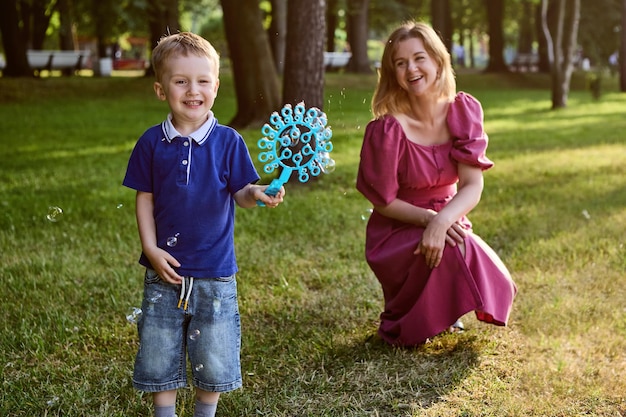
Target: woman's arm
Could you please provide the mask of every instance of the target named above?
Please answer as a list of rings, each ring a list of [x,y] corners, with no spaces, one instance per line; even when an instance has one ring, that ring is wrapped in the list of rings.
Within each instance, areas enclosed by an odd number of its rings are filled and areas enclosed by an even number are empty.
[[[415,206],[402,200],[394,199],[391,203],[386,206],[374,206],[375,210],[386,217],[392,218],[403,222],[413,224],[420,227],[426,228],[437,215],[436,211]],[[444,236],[444,242],[454,247],[458,243],[462,243],[465,236],[465,232],[462,226],[456,222],[452,222],[448,227]]]
[[[427,264],[432,268],[438,266],[442,259],[444,246],[446,241],[449,237],[451,228],[462,230],[461,226],[457,223],[461,218],[472,210],[479,202],[482,192],[484,183],[481,168],[459,163],[458,168],[459,181],[457,193],[447,205],[429,221],[422,238],[415,253],[417,254],[422,253],[426,258]],[[462,240],[457,242],[462,244]]]

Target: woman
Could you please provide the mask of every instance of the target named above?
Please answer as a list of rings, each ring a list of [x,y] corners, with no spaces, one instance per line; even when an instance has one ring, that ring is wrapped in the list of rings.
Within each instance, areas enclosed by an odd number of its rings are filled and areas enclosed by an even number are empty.
[[[493,250],[471,230],[471,224],[466,216],[479,202],[483,187],[482,171],[494,166],[486,156],[487,136],[484,131],[482,107],[476,99],[463,92],[456,93],[456,85],[448,51],[434,30],[426,24],[411,22],[400,27],[391,34],[384,51],[377,85],[372,102],[373,121],[368,124],[364,138],[356,187],[375,207],[368,223],[366,238],[366,260],[382,285],[385,304],[378,333],[388,343],[401,346],[417,345],[453,326],[463,328],[457,318],[474,310],[479,320],[498,325],[506,325],[517,288],[504,265]]]

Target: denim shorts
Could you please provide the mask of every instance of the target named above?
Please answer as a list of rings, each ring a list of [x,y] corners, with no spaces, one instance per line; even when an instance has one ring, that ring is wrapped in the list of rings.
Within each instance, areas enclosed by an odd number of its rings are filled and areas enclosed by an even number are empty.
[[[241,333],[235,274],[229,277],[196,279],[185,276],[184,295],[190,294],[185,310],[184,302],[178,307],[181,296],[181,285],[173,285],[161,280],[154,270],[148,269],[145,274],[142,313],[137,325],[140,343],[134,366],[133,385],[136,389],[146,392],[158,392],[187,387],[187,357],[189,358],[192,382],[195,387],[211,392],[226,392],[242,387],[240,357]]]

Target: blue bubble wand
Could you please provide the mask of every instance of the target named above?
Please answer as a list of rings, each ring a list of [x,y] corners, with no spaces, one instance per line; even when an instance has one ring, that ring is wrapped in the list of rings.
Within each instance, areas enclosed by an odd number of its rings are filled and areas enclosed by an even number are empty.
[[[327,119],[326,114],[316,107],[306,109],[303,101],[293,107],[288,103],[279,112],[273,112],[270,118],[270,123],[266,123],[261,130],[264,137],[258,141],[258,147],[262,150],[258,157],[259,161],[264,164],[264,172],[270,174],[280,168],[282,169],[278,178],[272,180],[265,192],[268,195],[273,196],[277,194],[282,186],[287,183],[293,172],[297,172],[299,181],[305,183],[313,176],[317,176],[324,172],[330,172],[334,170],[335,162],[329,155],[333,148],[331,141],[332,131],[327,125]],[[258,201],[257,205],[264,206],[262,202]]]

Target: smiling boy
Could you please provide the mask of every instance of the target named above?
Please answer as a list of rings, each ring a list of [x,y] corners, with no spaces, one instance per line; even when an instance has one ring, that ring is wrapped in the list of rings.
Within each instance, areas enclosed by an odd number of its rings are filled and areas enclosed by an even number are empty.
[[[166,120],[150,128],[141,136],[131,154],[123,185],[136,190],[136,214],[142,252],[139,262],[146,268],[141,317],[138,323],[140,345],[135,362],[133,386],[141,391],[152,392],[156,417],[174,417],[177,389],[187,386],[187,355],[191,363],[192,381],[196,389],[195,417],[214,417],[220,394],[241,387],[240,352],[240,326],[235,275],[238,269],[234,249],[234,223],[235,205],[245,208],[257,207],[257,199],[272,209],[283,201],[284,188],[275,197],[264,194],[267,185],[255,185],[259,178],[242,137],[233,129],[219,124],[211,111],[219,89],[219,55],[208,41],[192,33],[185,32],[163,37],[153,51],[152,63],[156,76],[154,90],[159,100],[167,102],[170,112]]]

